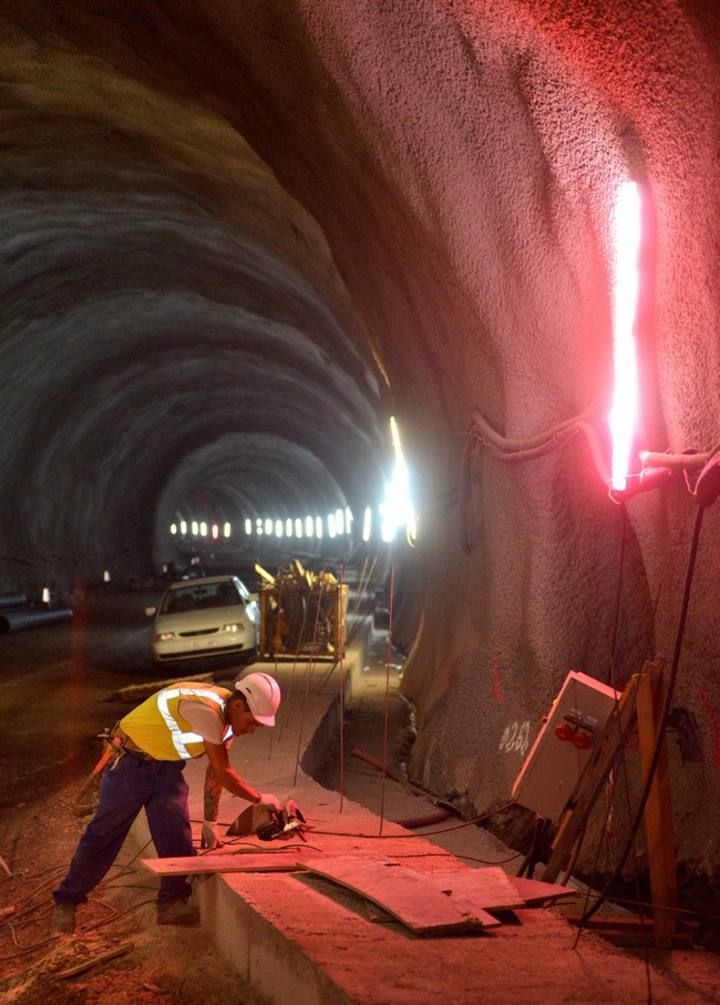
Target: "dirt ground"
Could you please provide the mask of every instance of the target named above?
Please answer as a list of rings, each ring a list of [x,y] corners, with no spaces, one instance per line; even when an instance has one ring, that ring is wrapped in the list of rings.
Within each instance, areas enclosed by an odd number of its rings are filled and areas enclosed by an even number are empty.
[[[75,936],[53,936],[50,930],[50,891],[63,875],[87,816],[79,819],[73,812],[73,802],[78,786],[75,782],[46,800],[25,806],[3,825],[2,855],[13,874],[0,880],[0,906],[16,908],[0,927],[0,1002],[4,1005],[202,1005],[233,1002],[239,1005],[257,1005],[260,1000],[219,959],[208,937],[200,927],[157,926],[155,922],[155,880],[125,857],[91,896],[91,904],[80,909]],[[127,953],[73,977],[62,977],[63,971],[101,954],[127,946]]]
[[[76,936],[57,936],[50,933],[51,890],[61,880],[89,814],[78,816],[73,809],[77,791],[102,750],[95,735],[132,707],[118,698],[118,690],[158,679],[148,654],[149,627],[142,608],[156,601],[160,589],[118,595],[110,590],[85,597],[72,622],[1,637],[0,713],[7,727],[0,742],[0,813],[0,853],[12,876],[0,868],[0,911],[15,907],[13,914],[0,915],[0,1004],[5,1005],[192,1005],[234,1002],[253,1005],[259,1000],[217,956],[210,940],[201,928],[158,927],[155,922],[155,881],[144,871],[121,859],[79,914]],[[62,976],[63,970],[122,946],[129,946],[125,954],[69,979]],[[198,663],[197,673],[208,669]]]
[[[2,854],[14,875],[0,879],[0,906],[15,906],[17,912],[0,927],[0,1002],[4,1005],[201,1005],[261,1005],[262,1000],[224,965],[202,928],[158,927],[155,923],[155,881],[142,869],[134,868],[126,856],[91,898],[91,905],[81,909],[77,935],[53,937],[49,931],[50,891],[62,875],[85,819],[73,815],[73,801],[79,783],[72,783],[48,799],[22,807],[3,828]],[[655,972],[671,978],[677,990],[677,1001],[720,1001],[720,956],[699,949],[649,954],[649,993]],[[432,839],[462,857],[467,864],[504,861],[509,872],[521,861],[485,830],[473,828],[436,835]],[[376,811],[380,790],[377,774],[366,764],[348,756],[344,776],[346,795]],[[360,743],[371,752],[379,734],[372,700],[365,700],[349,719],[346,737],[348,746]],[[389,818],[407,817],[410,804],[413,816],[432,811],[432,807],[391,782],[385,789],[385,807]],[[125,954],[69,979],[61,972],[98,954],[128,946]],[[612,963],[614,951],[608,944],[608,964]],[[568,926],[569,945],[576,935]]]

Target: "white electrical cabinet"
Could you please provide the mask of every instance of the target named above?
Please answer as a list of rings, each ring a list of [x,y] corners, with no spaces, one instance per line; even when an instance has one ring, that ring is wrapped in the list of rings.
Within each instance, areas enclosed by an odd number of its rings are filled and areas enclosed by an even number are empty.
[[[557,820],[562,813],[620,695],[612,688],[579,671],[570,671],[549,712],[545,721],[526,758],[513,786],[512,797],[518,803],[534,811],[543,818]]]

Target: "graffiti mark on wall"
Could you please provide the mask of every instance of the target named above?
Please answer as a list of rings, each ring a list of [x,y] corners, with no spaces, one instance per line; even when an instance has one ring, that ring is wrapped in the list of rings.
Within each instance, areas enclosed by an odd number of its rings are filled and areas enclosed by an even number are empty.
[[[497,664],[497,660],[495,656],[493,656],[492,665],[492,683],[491,692],[494,699],[499,703],[505,703],[505,699],[501,685],[500,673]]]
[[[507,726],[504,731],[499,746],[499,751],[509,754],[514,753],[518,753],[523,757],[526,753],[529,745],[530,725],[530,721],[525,721],[521,723],[514,721],[511,725]]]

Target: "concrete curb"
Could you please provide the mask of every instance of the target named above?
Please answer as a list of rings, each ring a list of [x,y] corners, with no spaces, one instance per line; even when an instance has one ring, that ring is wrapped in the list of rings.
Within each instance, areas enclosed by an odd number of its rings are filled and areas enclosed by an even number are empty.
[[[352,1001],[295,942],[282,931],[245,897],[241,896],[222,875],[201,880],[198,896],[204,926],[211,936],[220,954],[246,983],[274,1005],[302,1000],[302,1005],[352,1005]]]

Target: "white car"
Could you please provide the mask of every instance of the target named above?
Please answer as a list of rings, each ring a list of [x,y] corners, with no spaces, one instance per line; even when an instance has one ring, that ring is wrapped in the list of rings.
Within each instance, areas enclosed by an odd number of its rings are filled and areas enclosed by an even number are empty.
[[[178,581],[168,587],[158,607],[145,608],[146,615],[154,618],[151,646],[153,659],[158,662],[204,657],[229,653],[252,652],[256,649],[259,618],[259,606],[243,583],[236,576],[227,575]]]

